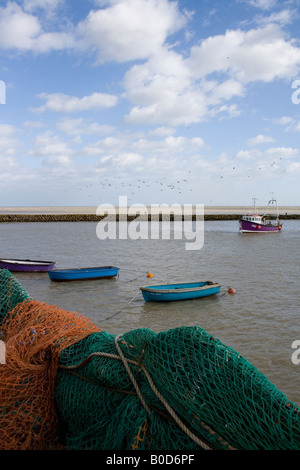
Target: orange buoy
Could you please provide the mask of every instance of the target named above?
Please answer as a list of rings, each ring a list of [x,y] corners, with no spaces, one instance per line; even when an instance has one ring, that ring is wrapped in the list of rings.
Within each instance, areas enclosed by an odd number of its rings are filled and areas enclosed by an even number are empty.
[[[233,294],[237,293],[236,292],[236,291],[233,287],[229,287],[228,289],[228,293]]]
[[[147,277],[150,278],[154,277],[153,276],[153,274],[151,273],[147,273]]]
[[[261,227],[262,226],[258,225],[258,229],[261,229]]]

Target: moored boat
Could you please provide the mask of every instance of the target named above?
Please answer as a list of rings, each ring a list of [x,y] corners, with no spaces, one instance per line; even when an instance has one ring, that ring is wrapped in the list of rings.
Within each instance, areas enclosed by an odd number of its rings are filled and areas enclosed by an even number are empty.
[[[51,281],[69,281],[82,280],[103,279],[115,277],[117,276],[120,268],[113,266],[103,266],[99,267],[74,268],[68,269],[55,269],[48,272],[49,277]]]
[[[265,214],[260,215],[256,213],[255,204],[253,212],[248,214],[243,215],[239,221],[239,229],[240,233],[265,233],[280,232],[282,228],[282,224],[279,218],[279,213],[276,199],[272,199],[269,201],[264,213]],[[276,214],[272,214],[272,211],[269,210],[272,205],[276,205]]]
[[[194,282],[174,284],[164,284],[143,286],[139,288],[142,292],[143,297],[145,301],[174,301],[192,299],[209,296],[219,293],[221,288],[221,284],[210,281],[202,281],[198,282]]]
[[[0,268],[15,272],[45,272],[49,271],[53,269],[55,265],[55,261],[43,261],[39,260],[21,259],[0,259]]]

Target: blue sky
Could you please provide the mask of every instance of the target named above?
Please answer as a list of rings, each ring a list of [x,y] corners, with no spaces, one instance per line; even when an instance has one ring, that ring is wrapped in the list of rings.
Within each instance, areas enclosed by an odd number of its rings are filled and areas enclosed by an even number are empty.
[[[251,205],[253,196],[264,206],[273,192],[280,205],[300,205],[300,4],[299,0],[177,0],[25,0],[11,1],[1,0],[0,5],[0,153],[0,206],[97,206],[101,204],[118,204],[119,196],[126,196],[129,204],[158,204]]]

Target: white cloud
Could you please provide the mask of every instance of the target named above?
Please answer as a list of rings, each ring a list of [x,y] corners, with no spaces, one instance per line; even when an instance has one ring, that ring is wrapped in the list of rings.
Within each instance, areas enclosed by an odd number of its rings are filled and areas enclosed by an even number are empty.
[[[24,9],[27,11],[33,11],[38,8],[42,9],[53,10],[57,8],[64,0],[23,0],[24,5]]]
[[[215,109],[210,110],[209,114],[209,118],[210,117],[218,116],[220,120],[224,120],[226,118],[231,118],[239,116],[241,112],[236,104],[233,104],[229,105],[225,104],[214,108]]]
[[[66,155],[51,155],[43,160],[42,165],[44,166],[51,167],[55,168],[58,172],[60,172],[62,168],[68,168],[73,166],[73,160],[70,156]]]
[[[292,175],[299,174],[300,174],[300,162],[291,162],[287,167],[286,171]]]
[[[9,2],[6,8],[0,8],[0,48],[16,48],[21,50],[32,49],[36,37],[40,34],[41,30],[38,19],[33,16],[23,12],[20,6],[13,2]]]
[[[136,153],[130,152],[123,152],[122,154],[106,157],[105,157],[98,163],[105,163],[109,162],[113,167],[117,167],[118,168],[134,166],[143,162],[143,157],[140,155]]]
[[[61,140],[58,136],[47,130],[45,133],[37,135],[32,143],[32,147],[28,155],[39,157],[65,157],[63,158],[73,155],[73,151],[66,142]]]
[[[106,8],[91,11],[85,20],[78,25],[78,32],[82,39],[82,46],[86,49],[94,48],[97,52],[99,63],[106,61],[112,61],[123,62],[146,58],[150,57],[158,51],[165,42],[168,35],[180,29],[185,23],[186,19],[179,11],[176,2],[170,2],[166,0],[115,0],[110,2],[110,6]]]
[[[274,140],[276,140],[271,137],[260,134],[252,138],[248,139],[247,143],[249,146],[253,146],[267,143],[274,142]]]
[[[273,122],[280,125],[286,126],[285,129],[286,132],[300,132],[300,121],[291,117],[285,116],[282,117],[278,119],[274,119]]]
[[[300,121],[299,121],[297,122],[296,122],[292,129],[292,130],[296,132],[300,132]]]
[[[211,90],[210,97],[210,103],[214,103],[218,104],[224,100],[229,100],[236,96],[242,96],[244,93],[244,89],[242,84],[236,80],[232,79],[228,79],[220,83],[215,83]]]
[[[255,7],[264,10],[268,10],[276,6],[277,2],[277,0],[250,0],[250,4]]]
[[[96,109],[103,109],[112,107],[116,105],[119,99],[116,96],[103,93],[94,93],[90,95],[79,98],[75,96],[71,96],[60,93],[56,93],[50,94],[43,93],[37,96],[46,101],[44,105],[39,108],[33,109],[31,110],[37,112],[51,111],[63,113],[71,113]]]
[[[104,135],[111,134],[114,130],[113,126],[104,125],[100,125],[96,122],[91,122],[82,118],[76,119],[61,119],[57,124],[57,129],[69,135],[78,135],[82,134],[87,135],[97,134],[97,135],[101,134]]]
[[[197,152],[204,147],[204,143],[203,139],[199,137],[190,139],[182,136],[177,137],[173,136],[169,136],[162,140],[154,140],[142,139],[138,140],[133,144],[133,148],[139,152],[147,155],[162,156],[168,156],[178,154],[188,154]]]
[[[23,123],[23,127],[26,129],[30,129],[29,130],[38,128],[43,127],[43,126],[42,122],[38,121],[26,121]]]
[[[273,12],[268,16],[260,16],[256,18],[256,22],[261,25],[266,25],[270,23],[276,23],[283,26],[288,24],[291,23],[297,14],[296,10],[284,9],[282,10],[277,12]]]
[[[182,124],[188,124],[192,122],[199,122],[207,112],[207,104],[205,100],[205,95],[201,87],[195,87],[191,78],[191,72],[185,63],[183,57],[173,51],[162,48],[159,52],[144,64],[133,66],[126,74],[124,78],[124,83],[127,97],[135,105],[124,119],[129,123],[134,124],[144,123],[174,126]]]
[[[190,69],[194,71],[195,77],[199,78],[207,76],[216,72],[226,74],[243,84],[259,80],[267,82],[274,80],[276,78],[286,78],[294,77],[300,69],[300,49],[292,41],[288,41],[283,37],[283,33],[277,25],[271,24],[262,28],[254,29],[248,31],[236,30],[227,31],[224,35],[213,36],[206,39],[199,45],[192,48],[190,60]]]
[[[167,127],[164,126],[160,127],[159,127],[153,130],[150,130],[149,133],[150,136],[159,136],[172,135],[175,133],[175,129],[171,127]]]
[[[8,156],[2,156],[0,153],[0,180],[3,187],[9,180],[10,184],[14,181],[19,179],[23,180],[23,174],[21,174],[19,165],[17,161],[13,158]]]
[[[0,141],[4,138],[8,137],[13,136],[16,130],[14,126],[6,124],[0,124]]]
[[[201,92],[197,93],[191,90],[179,95],[166,92],[164,99],[154,102],[150,105],[146,106],[135,106],[125,118],[126,122],[132,124],[143,124],[156,125],[157,123],[175,126],[181,125],[185,125],[202,121],[206,117],[208,112],[204,97]]]
[[[53,50],[59,50],[70,49],[74,47],[74,40],[71,34],[62,32],[53,32],[51,33],[44,33],[39,36],[33,43],[32,48],[35,52],[39,52],[41,53]]]
[[[299,150],[298,148],[286,147],[272,147],[274,148],[270,148],[265,152],[269,157],[279,159],[286,158],[284,159],[294,158],[299,156]]]
[[[236,157],[241,161],[257,161],[259,160],[269,164],[281,161],[282,160],[287,160],[295,158],[299,156],[299,149],[290,147],[272,147],[265,150],[256,149],[246,150],[241,150],[236,153]]]
[[[168,36],[182,28],[186,23],[189,17],[188,13],[181,13],[178,8],[177,2],[165,0],[112,0],[98,3],[102,8],[91,10],[86,18],[77,25],[73,25],[65,18],[64,24],[60,23],[62,19],[59,15],[59,8],[65,0],[23,0],[23,8],[15,1],[7,2],[6,7],[0,7],[0,47],[4,49],[15,49],[21,51],[31,51],[42,53],[54,50],[61,50],[72,49],[89,54],[96,53],[99,63],[107,61],[123,62],[147,58],[151,56],[162,47]],[[59,31],[60,25],[65,30]]]
[[[0,150],[2,154],[9,155],[14,155],[17,144],[17,140],[15,139],[16,129],[15,127],[7,124],[0,124]]]
[[[293,122],[293,118],[292,118],[288,116],[282,116],[281,118],[277,118],[272,121],[273,123],[281,125],[285,125],[289,124]]]
[[[20,6],[14,2],[8,2],[6,8],[0,8],[0,47],[3,49],[16,49],[20,51],[29,51],[46,52],[52,50],[59,50],[71,48],[74,46],[74,40],[72,34],[65,32],[44,32],[38,18],[31,14],[24,12]]]
[[[239,159],[243,161],[252,160],[258,158],[262,153],[261,151],[256,149],[251,149],[253,150],[242,150],[238,151],[236,155],[237,159]]]
[[[185,58],[174,51],[163,47],[145,63],[133,66],[125,75],[124,82],[127,97],[133,105],[125,119],[129,124],[142,124],[174,126],[199,122],[213,116],[231,117],[239,115],[240,111],[233,99],[245,96],[247,84],[257,81],[270,82],[279,78],[290,78],[295,76],[300,69],[300,49],[295,42],[287,40],[278,25],[270,24],[261,28],[253,29],[248,31],[236,30],[227,31],[224,35],[212,36],[204,40],[198,45],[191,48],[190,57]]]
[[[110,136],[101,140],[95,141],[97,142],[92,142],[87,145],[81,149],[81,154],[85,156],[94,156],[103,155],[105,152],[110,154],[123,152],[127,145],[127,137],[114,137]]]

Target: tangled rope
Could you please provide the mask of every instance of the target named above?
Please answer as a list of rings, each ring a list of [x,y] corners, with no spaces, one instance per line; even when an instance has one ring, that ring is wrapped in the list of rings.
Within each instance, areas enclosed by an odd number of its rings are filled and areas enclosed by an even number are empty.
[[[139,371],[143,371],[152,390],[168,412],[169,414],[177,424],[185,433],[188,436],[200,447],[204,450],[210,450],[214,449],[189,430],[188,428],[178,416],[156,387],[150,375],[144,366],[141,360],[139,362],[125,358],[125,357],[117,341],[123,336],[118,334],[115,339],[115,346],[119,355],[101,352],[96,352],[91,354],[81,362],[79,364],[68,366],[64,366],[60,365],[59,368],[67,370],[73,370],[82,366],[92,359],[92,357],[98,356],[107,357],[112,359],[121,360],[129,376],[139,398],[149,416],[151,411],[143,396],[136,380],[130,368],[129,363],[137,367]],[[215,433],[211,428],[203,423],[201,423],[204,428],[209,429],[211,435]],[[228,449],[235,450],[231,445]],[[224,440],[223,440],[224,444],[229,444]]]

